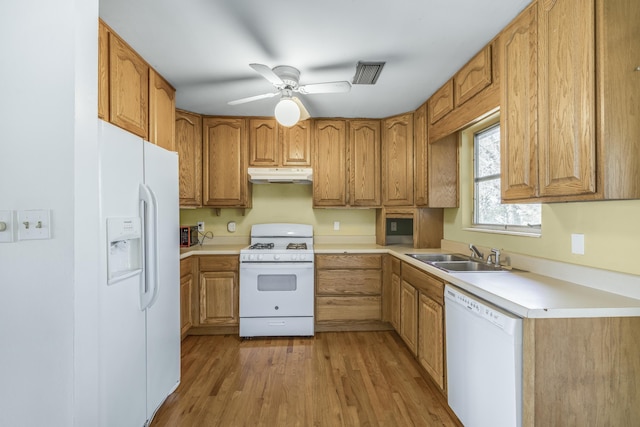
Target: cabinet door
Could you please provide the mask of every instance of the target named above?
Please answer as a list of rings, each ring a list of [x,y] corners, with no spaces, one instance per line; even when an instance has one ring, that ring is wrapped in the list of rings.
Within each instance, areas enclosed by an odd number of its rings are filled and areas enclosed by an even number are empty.
[[[430,124],[434,124],[454,109],[453,83],[453,79],[450,79],[428,99],[428,109]]]
[[[391,303],[390,301],[391,309],[391,316],[390,321],[395,330],[399,333],[401,332],[400,323],[401,323],[400,318],[401,309],[400,305],[401,293],[401,280],[400,275],[394,272],[391,276]]]
[[[250,207],[250,199],[248,194],[247,161],[247,140],[245,136],[245,124],[244,119],[207,117],[203,121],[203,205],[213,207]]]
[[[149,141],[169,151],[176,151],[175,144],[175,89],[154,70],[150,68],[149,89]]]
[[[349,176],[350,189],[349,193],[351,206],[364,206],[373,207],[380,206],[381,200],[380,177],[380,122],[376,120],[351,120],[349,124],[349,151],[350,167]]]
[[[423,103],[414,113],[414,201],[416,206],[428,206],[428,156],[427,117],[427,103]]]
[[[278,166],[279,151],[278,148],[278,127],[275,119],[249,119],[249,165],[254,166],[269,166],[273,167]]]
[[[538,169],[536,150],[538,134],[537,127],[537,5],[533,4],[519,15],[500,35],[498,44],[501,51],[502,62],[501,93],[501,188],[503,200],[513,200],[537,197]]]
[[[400,318],[400,334],[408,347],[415,356],[417,354],[418,322],[417,312],[418,306],[418,292],[411,284],[403,280],[401,284],[400,305],[401,309]]]
[[[314,135],[314,150],[315,154],[313,188],[313,200],[314,206],[322,207],[333,206],[347,206],[346,141],[346,123],[341,120],[317,120],[314,124],[315,131]]]
[[[596,179],[595,162],[595,126],[597,119],[595,112],[595,0],[538,0],[539,74],[538,86],[539,118],[539,196],[556,196],[586,194],[595,192]]]
[[[99,19],[98,47],[99,45],[98,54],[98,117],[106,121],[109,121],[109,30],[103,22]]]
[[[281,166],[311,166],[311,123],[309,119],[298,123],[291,127],[279,126],[279,134],[281,158]]]
[[[420,293],[419,304],[419,311],[418,315],[419,323],[418,329],[419,333],[418,344],[418,359],[421,364],[442,390],[444,387],[444,337],[443,310],[442,306],[424,294]]]
[[[113,33],[109,32],[109,39],[109,87],[110,98],[109,102],[111,123],[148,140],[148,114],[149,68],[145,61]]]
[[[193,324],[191,312],[191,303],[193,283],[193,276],[189,274],[180,278],[180,302],[181,334],[184,337]]]
[[[179,160],[179,192],[180,206],[202,206],[202,119],[199,115],[177,110],[175,124],[175,142]]]
[[[200,272],[200,318],[199,320],[201,325],[239,325],[239,307],[238,303],[239,299],[238,276],[236,272],[224,271],[220,272]]]
[[[454,75],[454,104],[456,108],[460,106],[491,84],[492,80],[492,62],[491,45],[488,45],[477,54]]]
[[[383,206],[413,206],[413,113],[401,115],[384,120],[382,155],[382,188]]]

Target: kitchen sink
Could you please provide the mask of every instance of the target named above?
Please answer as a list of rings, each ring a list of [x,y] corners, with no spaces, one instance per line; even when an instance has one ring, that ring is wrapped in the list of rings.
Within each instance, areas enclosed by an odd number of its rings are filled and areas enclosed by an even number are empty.
[[[508,270],[493,265],[475,261],[469,260],[465,261],[454,261],[432,262],[427,263],[433,266],[449,272],[507,272]]]
[[[406,254],[409,256],[417,260],[427,263],[449,261],[469,261],[469,257],[464,255],[458,254],[431,253],[421,253],[419,254]]]

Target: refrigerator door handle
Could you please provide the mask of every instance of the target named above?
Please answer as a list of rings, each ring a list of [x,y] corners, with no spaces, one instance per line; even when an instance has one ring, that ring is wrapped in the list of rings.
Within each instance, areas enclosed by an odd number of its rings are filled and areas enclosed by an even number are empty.
[[[141,304],[141,311],[151,307],[157,298],[159,288],[158,283],[158,271],[159,267],[158,262],[157,218],[158,215],[156,197],[148,186],[141,183],[139,186],[140,214],[143,224],[143,249],[144,281],[141,286],[140,294]]]

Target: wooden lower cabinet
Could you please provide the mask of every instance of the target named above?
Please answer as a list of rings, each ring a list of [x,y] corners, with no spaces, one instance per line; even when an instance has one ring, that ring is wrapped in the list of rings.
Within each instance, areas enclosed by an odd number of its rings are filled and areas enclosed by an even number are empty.
[[[239,261],[238,256],[217,255],[199,256],[198,299],[198,326],[228,326],[237,327],[239,323]]]
[[[400,294],[400,336],[413,354],[417,356],[418,322],[418,304],[417,306],[418,294],[417,289],[408,282],[403,279],[401,283]]]
[[[341,254],[339,255],[316,255],[316,330],[339,330],[380,329],[382,323],[382,254]]]
[[[184,338],[188,333],[193,324],[192,317],[192,305],[193,279],[193,262],[191,258],[187,258],[180,261],[180,308],[181,330],[181,338]]]
[[[640,358],[637,353],[640,346],[640,317],[617,317],[609,318],[523,319],[523,426],[584,426],[588,425],[625,426],[637,425],[640,418]]]
[[[401,263],[399,316],[400,322],[399,334],[425,370],[433,380],[443,393],[446,389],[445,374],[444,301],[444,282],[437,278],[407,263]],[[392,275],[392,290],[393,288],[393,273]]]
[[[445,390],[444,373],[444,310],[442,305],[430,298],[425,294],[420,292],[418,307],[418,361],[434,380],[441,390]]]
[[[395,257],[391,257],[390,294],[389,292],[390,300],[390,313],[389,320],[391,324],[398,333],[400,333],[400,316],[401,310],[400,306],[401,282],[401,261]]]

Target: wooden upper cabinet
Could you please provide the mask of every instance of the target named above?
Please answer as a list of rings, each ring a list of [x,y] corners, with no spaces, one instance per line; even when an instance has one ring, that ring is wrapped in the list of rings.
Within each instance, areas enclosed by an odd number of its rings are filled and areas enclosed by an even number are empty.
[[[597,48],[598,114],[598,137],[599,143],[598,164],[602,171],[603,182],[599,189],[605,199],[640,199],[640,119],[638,110],[640,103],[640,19],[640,2],[636,0],[599,0],[598,4],[597,33]]]
[[[307,167],[311,165],[310,141],[311,137],[311,125],[309,120],[299,122],[291,127],[280,126],[275,119],[267,118],[250,118],[249,123],[249,165],[256,167]]]
[[[428,206],[429,197],[428,196],[428,160],[427,156],[428,152],[427,148],[428,144],[427,129],[427,104],[425,101],[414,113],[414,201],[415,205],[420,207],[424,206]]]
[[[413,206],[413,181],[413,113],[405,114],[385,119],[383,123],[382,156],[382,188],[383,206]]]
[[[291,127],[279,126],[279,135],[281,158],[280,164],[283,166],[295,167],[293,166],[307,167],[311,165],[311,120],[305,120],[297,123]]]
[[[456,108],[460,106],[487,87],[492,83],[492,64],[491,45],[488,45],[484,48],[456,73],[453,79],[454,83],[454,104]]]
[[[596,140],[595,45],[595,0],[538,0],[538,73],[538,120],[539,192],[540,196],[561,196],[587,194],[596,192]]]
[[[202,205],[202,116],[180,110],[176,110],[175,129],[175,142],[179,160],[179,196],[180,206],[189,206],[198,207]]]
[[[428,103],[429,119],[431,124],[435,123],[445,116],[454,109],[454,86],[453,79],[450,79],[428,99]]]
[[[537,144],[537,31],[537,6],[534,2],[503,30],[499,38],[498,46],[501,51],[502,63],[500,132],[501,136],[501,188],[503,200],[516,200],[537,197],[538,169],[536,148]]]
[[[175,89],[163,78],[154,70],[150,68],[149,83],[149,141],[169,151],[176,151],[175,142]]]
[[[380,168],[381,163],[380,158],[381,143],[380,128],[380,120],[350,120],[349,125],[349,188],[349,202],[350,206],[375,207],[380,206],[381,202]]]
[[[347,205],[347,188],[346,159],[347,143],[346,145],[347,129],[346,122],[342,120],[314,120],[314,154],[313,201],[314,206],[322,207],[343,206]]]
[[[109,28],[99,19],[98,48],[98,117],[106,121],[109,121]]]
[[[111,123],[148,140],[148,110],[149,88],[149,66],[142,58],[113,32],[109,32],[109,105],[110,109],[109,116]]]
[[[427,183],[428,187],[429,201],[428,206],[434,208],[439,208],[458,207],[458,134],[455,133],[430,143],[427,148],[428,167],[427,171],[428,175]]]
[[[240,118],[206,117],[203,121],[203,205],[211,207],[234,207],[245,208],[251,206],[250,191],[247,174],[248,163],[247,158],[248,145],[246,135],[245,120]]]
[[[249,166],[266,166],[275,167],[279,165],[278,127],[275,119],[268,119],[252,118],[248,120],[249,126]]]

